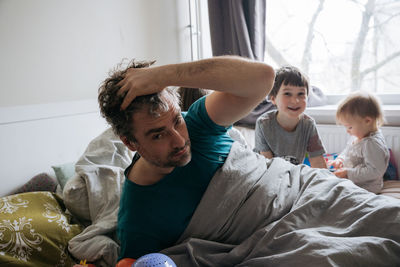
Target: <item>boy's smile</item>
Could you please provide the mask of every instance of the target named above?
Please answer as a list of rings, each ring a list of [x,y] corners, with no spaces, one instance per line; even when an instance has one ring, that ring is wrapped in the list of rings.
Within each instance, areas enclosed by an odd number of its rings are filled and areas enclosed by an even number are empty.
[[[293,111],[297,111],[301,108],[299,107],[294,107],[296,108],[290,107],[288,107],[288,109]]]

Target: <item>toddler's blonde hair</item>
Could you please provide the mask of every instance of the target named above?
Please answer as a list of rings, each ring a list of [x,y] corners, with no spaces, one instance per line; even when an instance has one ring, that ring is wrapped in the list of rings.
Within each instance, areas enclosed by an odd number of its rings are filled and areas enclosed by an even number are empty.
[[[336,120],[339,121],[343,118],[350,116],[352,117],[357,116],[361,118],[369,117],[375,120],[378,127],[382,126],[384,122],[384,118],[380,103],[376,96],[370,93],[362,91],[357,91],[350,94],[345,99],[341,101],[337,109],[336,116]]]

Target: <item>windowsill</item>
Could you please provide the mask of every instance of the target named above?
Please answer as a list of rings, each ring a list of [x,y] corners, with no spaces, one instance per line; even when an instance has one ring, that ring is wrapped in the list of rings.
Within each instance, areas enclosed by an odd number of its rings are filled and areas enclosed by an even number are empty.
[[[305,112],[309,115],[315,120],[317,124],[336,124],[335,116],[336,112],[337,105],[324,105],[326,106],[308,107]],[[384,126],[400,126],[400,105],[382,105],[383,109],[385,120]]]

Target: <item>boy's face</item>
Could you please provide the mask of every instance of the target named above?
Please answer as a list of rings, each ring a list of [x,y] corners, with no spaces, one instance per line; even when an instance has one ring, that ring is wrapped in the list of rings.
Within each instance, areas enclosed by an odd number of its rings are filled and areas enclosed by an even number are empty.
[[[145,110],[137,112],[133,116],[135,142],[131,142],[128,147],[132,150],[138,152],[144,159],[158,168],[171,169],[178,166],[183,166],[190,162],[191,158],[191,152],[190,141],[185,121],[182,116],[179,107],[168,102],[169,110],[165,112],[160,113],[160,116],[155,118],[154,116],[148,114]]]
[[[346,129],[347,133],[358,138],[360,140],[368,135],[373,129],[370,128],[373,126],[373,121],[372,119],[368,117],[362,118],[358,116],[345,116],[339,120],[340,124],[342,124]]]
[[[299,118],[304,111],[306,107],[307,103],[307,91],[305,87],[302,87],[290,85],[286,85],[282,84],[276,96],[276,97],[271,96],[271,101],[277,108],[280,114],[290,118]]]

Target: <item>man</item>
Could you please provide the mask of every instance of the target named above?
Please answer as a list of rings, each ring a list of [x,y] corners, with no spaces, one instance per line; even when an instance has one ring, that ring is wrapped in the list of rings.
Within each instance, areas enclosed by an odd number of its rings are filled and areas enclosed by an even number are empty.
[[[183,233],[215,172],[222,166],[230,151],[233,140],[226,133],[232,124],[246,115],[264,99],[272,87],[275,73],[271,67],[263,63],[252,61],[243,58],[224,56],[187,63],[150,67],[151,63],[134,63],[125,70],[116,72],[104,82],[99,91],[99,102],[102,114],[112,126],[126,146],[137,154],[132,163],[126,170],[126,180],[121,198],[117,232],[121,245],[120,258],[137,258],[147,253],[156,252],[173,245]],[[215,90],[212,94],[202,98],[193,105],[187,113],[181,113],[177,93],[167,86],[179,86],[193,88],[205,88]]]

